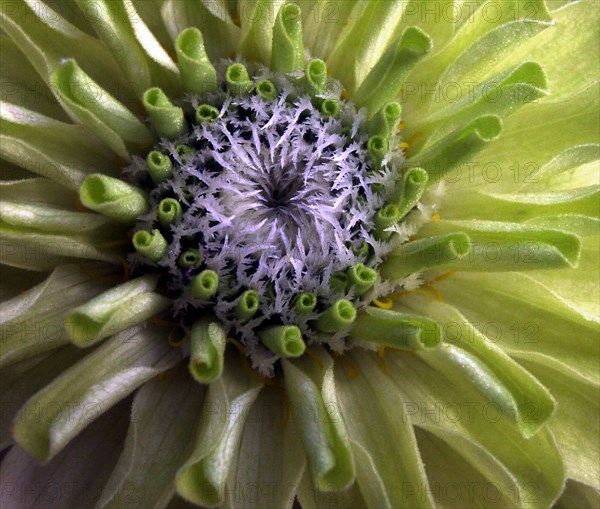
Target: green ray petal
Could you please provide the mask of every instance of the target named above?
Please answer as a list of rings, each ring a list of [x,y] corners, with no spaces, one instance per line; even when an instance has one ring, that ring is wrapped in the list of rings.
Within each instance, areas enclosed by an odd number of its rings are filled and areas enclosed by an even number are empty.
[[[292,422],[286,422],[286,410],[281,395],[273,389],[265,387],[250,411],[239,445],[239,454],[232,466],[228,484],[231,488],[224,506],[233,509],[292,509],[295,492],[305,466],[305,458],[297,436],[298,432]]]
[[[533,436],[554,414],[556,405],[555,400],[545,387],[491,341],[470,324],[468,320],[452,307],[445,304],[434,302],[426,304],[422,299],[413,299],[407,306],[409,310],[424,313],[438,321],[444,335],[444,351],[439,354],[445,358],[448,365],[456,365],[450,369],[461,368],[470,373],[471,382],[516,422],[525,437]]]
[[[3,382],[0,387],[0,400],[3,410],[0,414],[0,450],[14,443],[12,435],[13,421],[19,410],[32,396],[49,384],[69,366],[74,364],[83,358],[89,352],[69,346],[50,352],[46,352],[17,363],[2,367],[1,375]]]
[[[2,103],[0,107],[0,125],[3,131],[0,137],[0,157],[32,172],[60,183],[72,189],[77,190],[87,175],[96,172],[107,174],[117,174],[119,166],[118,160],[107,153],[105,147],[86,128],[57,121],[27,109],[7,103]]]
[[[534,224],[505,223],[496,221],[442,221],[429,224],[419,232],[419,236],[437,235],[442,233],[459,232],[468,235],[471,243],[469,253],[461,258],[455,259],[443,252],[438,254],[442,259],[449,258],[446,266],[458,271],[474,271],[478,272],[499,271],[523,271],[569,268],[576,267],[580,259],[581,243],[579,235],[568,233],[564,229],[532,225]]]
[[[62,346],[68,343],[68,334],[62,322],[69,309],[84,300],[90,299],[106,289],[107,285],[90,279],[77,264],[59,267],[44,281],[25,292],[0,304],[0,328],[1,332],[0,353],[0,366],[5,366]],[[111,271],[110,267],[94,267],[90,270],[99,273],[100,278]]]
[[[553,509],[571,509],[575,507],[579,509],[594,509],[600,506],[600,493],[595,489],[589,486],[569,480],[566,485],[565,489],[560,498],[553,507]]]
[[[119,64],[122,72],[127,78],[139,97],[146,90],[152,86],[159,86],[171,94],[178,94],[181,90],[181,86],[177,67],[171,58],[138,15],[132,2],[128,0],[117,0],[110,2],[106,0],[76,0],[82,11],[94,13],[89,18],[92,25],[97,33]]]
[[[409,137],[416,132],[420,133],[417,143],[417,147],[426,142],[432,143],[458,128],[486,115],[493,115],[503,118],[513,113],[519,108],[528,103],[533,102],[548,94],[546,76],[541,66],[537,63],[528,61],[505,71],[484,82],[477,84],[459,100],[429,116],[418,119],[409,125],[405,135]],[[418,149],[413,146],[412,150]]]
[[[115,264],[119,264],[119,257],[99,246],[97,235],[89,233],[83,236],[77,235],[50,234],[16,227],[0,222],[0,262],[10,266],[25,268],[29,270],[44,271],[51,270],[59,265],[72,262],[76,260],[94,260],[103,261]]]
[[[446,433],[436,430],[435,434],[415,426],[415,433],[419,448],[432,489],[432,494],[438,506],[456,509],[477,509],[482,508],[513,509],[522,507],[519,498],[519,489],[513,477],[495,458],[482,448],[458,434]]]
[[[302,7],[304,40],[305,45],[315,57],[326,60],[338,41],[340,34],[350,22],[354,22],[356,14],[362,9],[360,0],[302,0],[298,2]]]
[[[164,507],[175,491],[173,479],[178,469],[191,452],[195,430],[195,424],[201,409],[204,393],[199,387],[186,377],[179,377],[174,369],[164,375],[164,379],[156,378],[143,385],[136,394],[131,412],[130,424],[123,451],[101,496],[95,507],[99,509],[120,509],[134,499],[136,507]]]
[[[597,341],[598,325],[586,319],[574,309],[559,299],[527,274],[521,273],[486,274],[482,273],[470,274],[462,273],[435,284],[446,301],[457,308],[472,324],[498,346],[514,357],[527,359],[530,355],[546,357],[560,361],[570,375],[598,383],[600,379],[597,368],[600,357],[600,346]],[[576,338],[577,348],[564,338]]]
[[[146,275],[114,287],[83,304],[71,310],[65,320],[65,326],[74,344],[85,348],[103,339],[140,323],[158,314],[171,305],[171,300],[153,292],[158,282],[158,276]]]
[[[479,153],[487,146],[498,139],[503,129],[503,124],[500,118],[494,115],[488,115],[477,118],[468,124],[459,126],[452,132],[433,144],[416,153],[410,160],[411,165],[424,168],[429,174],[428,184],[431,185],[443,179],[449,180],[448,173],[457,167],[461,169],[464,162],[470,162],[472,157]]]
[[[83,72],[75,60],[67,60],[57,66],[51,77],[51,83],[60,102],[73,119],[87,127],[118,155],[125,160],[129,159],[128,149],[125,142],[129,142],[133,146],[138,148],[142,147],[146,148],[155,140],[150,131],[124,106]]]
[[[12,4],[7,4],[1,15],[2,28],[26,56],[45,82],[49,85],[51,75],[59,63],[66,58],[76,58],[88,74],[104,88],[124,102],[129,105],[133,99],[128,86],[108,50],[95,38],[81,31],[46,5],[42,7],[32,2],[21,2]],[[95,16],[96,12],[92,9],[89,16],[92,20]]]
[[[361,493],[357,482],[353,483],[350,487],[343,491],[329,492],[323,492],[318,490],[314,485],[308,472],[306,470],[300,482],[297,486],[297,497],[302,509],[340,509],[344,508],[361,509],[368,509],[368,506]]]
[[[261,63],[265,65],[269,65],[271,61],[273,34],[273,29],[278,13],[285,0],[241,0],[238,5],[241,27],[239,50],[243,58]]]
[[[469,161],[471,167],[463,166],[446,179],[453,186],[459,187],[481,185],[493,185],[497,189],[506,192],[511,192],[532,180],[536,180],[541,167],[557,155],[573,147],[590,143],[597,143],[600,136],[600,121],[597,114],[600,101],[600,84],[596,84],[577,94],[551,102],[546,102],[526,105],[504,121],[501,139],[485,148],[476,159]],[[495,176],[496,168],[500,175],[500,180]]]
[[[597,63],[600,58],[600,34],[596,27],[600,14],[600,5],[594,0],[585,0],[571,3],[563,8],[552,12],[553,23],[551,27],[512,51],[507,58],[497,60],[496,69],[506,68],[526,59],[538,60],[546,71],[553,98],[565,98],[593,84],[598,79],[598,68]]]
[[[558,447],[562,455],[568,477],[600,489],[600,465],[597,460],[600,455],[600,427],[597,417],[600,412],[600,393],[598,385],[570,377],[555,369],[522,359],[520,362],[548,387],[557,400],[560,411],[548,424],[557,442]]]
[[[444,48],[438,48],[437,53],[421,63],[410,76],[410,81],[416,85],[416,90],[406,95],[405,112],[407,117],[419,118],[418,112],[426,111],[430,107],[435,108],[446,103],[437,99],[435,93],[424,94],[425,91],[435,91],[442,75],[447,68],[464,54],[468,54],[477,42],[488,33],[506,24],[525,19],[550,23],[552,19],[546,7],[544,0],[504,0],[500,5],[494,0],[488,0],[475,7],[474,3],[458,5],[461,16],[460,25],[453,37]],[[463,15],[466,11],[467,16]]]
[[[405,6],[404,2],[358,2],[348,19],[348,24],[342,29],[335,47],[327,59],[327,63],[336,79],[339,79],[352,95],[356,91],[365,78],[367,71],[375,65],[390,43],[395,44],[391,39]],[[351,61],[347,60],[349,55],[352,55]],[[372,30],[375,25],[378,30]]]
[[[210,385],[204,402],[199,424],[195,448],[188,460],[179,470],[176,476],[177,491],[181,496],[195,504],[212,507],[221,505],[225,498],[226,484],[239,449],[239,444],[249,412],[263,386],[241,370],[237,358],[227,358],[223,375]]]
[[[21,410],[14,423],[14,434],[16,442],[40,462],[46,462],[59,452],[82,430],[104,412],[148,380],[172,366],[181,358],[181,354],[169,346],[162,329],[136,327],[119,334],[70,368],[30,399]]]
[[[7,35],[0,35],[0,44],[3,50],[0,56],[0,74],[1,100],[32,110],[61,121],[68,121],[68,117],[62,109],[49,88],[15,43]]]
[[[355,476],[355,467],[345,426],[340,414],[334,381],[334,364],[330,356],[324,351],[319,349],[317,354],[320,364],[311,359],[302,358],[293,362],[283,360],[285,388],[291,406],[292,416],[306,455],[309,471],[313,482],[319,491],[327,492],[343,490],[353,483]]]
[[[237,47],[241,29],[230,21],[217,17],[204,4],[201,0],[190,0],[183,2],[179,0],[166,0],[161,7],[161,15],[172,39],[175,40],[182,31],[190,27],[196,27],[201,30],[205,39],[206,48],[209,58],[214,61],[221,58],[230,58]],[[224,12],[217,5],[215,11]],[[216,2],[210,2],[214,9]]]
[[[386,354],[389,373],[402,395],[406,412],[413,424],[435,434],[439,430],[443,433],[457,433],[483,448],[505,467],[518,485],[517,499],[526,508],[548,507],[560,494],[565,479],[561,457],[551,433],[544,428],[531,438],[525,439],[514,422],[500,410],[498,406],[492,404],[468,383],[456,383],[464,374],[460,368],[454,368],[455,374],[451,379],[437,371],[442,368],[449,374],[450,366],[446,366],[440,351],[433,351],[424,355]],[[529,488],[534,485],[537,489],[532,493]]]
[[[75,507],[93,507],[116,461],[125,436],[129,414],[130,401],[124,401],[97,419],[93,423],[71,442],[49,463],[41,465],[25,451],[19,447],[13,447],[2,463],[0,474],[4,482],[11,483],[5,486],[20,485],[28,489],[5,490],[1,504],[11,507],[26,507],[30,509],[41,509]]]
[[[578,237],[581,242],[581,254],[577,270],[562,270],[548,272],[536,270],[530,274],[532,278],[540,283],[550,292],[577,310],[589,320],[600,321],[600,288],[590,275],[597,273],[600,256],[600,241],[598,234],[600,227],[600,221],[596,218],[591,218],[575,214],[566,214],[559,216],[545,217],[529,221],[528,224],[534,224],[538,227],[554,228]]]
[[[74,206],[73,194],[63,187],[43,179],[30,179],[26,180],[0,183],[0,195],[3,199],[0,203],[0,211],[3,221],[15,228],[22,228],[58,234],[74,234],[99,230],[110,223],[107,219],[97,214],[87,213],[71,210],[69,205]],[[44,203],[47,198],[55,198],[61,196],[60,204]],[[37,196],[27,197],[35,186]],[[43,191],[53,194],[42,195]]]
[[[336,389],[340,402],[340,409],[346,423],[356,462],[357,479],[362,493],[369,507],[395,509],[420,507],[424,508],[435,507],[429,495],[428,482],[418,450],[412,427],[406,414],[398,391],[370,354],[361,351],[360,355],[352,355],[350,359],[358,365],[359,375],[355,378],[349,378],[341,365],[336,376]]]

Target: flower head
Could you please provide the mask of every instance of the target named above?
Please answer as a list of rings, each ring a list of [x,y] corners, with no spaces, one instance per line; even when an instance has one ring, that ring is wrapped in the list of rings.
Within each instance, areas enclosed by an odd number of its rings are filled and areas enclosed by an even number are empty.
[[[337,507],[548,507],[592,507],[600,482],[598,463],[598,290],[598,63],[590,53],[573,65],[566,52],[598,51],[597,6],[592,2],[514,1],[458,2],[182,1],[138,2],[99,0],[53,5],[29,0],[1,6],[7,89],[2,105],[2,158],[9,162],[3,182],[0,260],[9,276],[3,285],[1,366],[8,385],[3,397],[1,447],[13,445],[2,462],[3,494],[9,507],[174,507],[185,503],[207,507]],[[29,485],[73,485],[65,493],[31,492]]]

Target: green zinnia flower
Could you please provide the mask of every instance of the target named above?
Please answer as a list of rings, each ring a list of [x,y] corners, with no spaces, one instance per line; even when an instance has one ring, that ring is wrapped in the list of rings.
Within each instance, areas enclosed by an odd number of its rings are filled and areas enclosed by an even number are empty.
[[[598,508],[600,475],[598,306],[599,6],[595,0],[433,0],[188,0],[78,0],[74,2],[8,1],[2,1],[1,212],[1,390],[2,506],[9,508],[289,507],[398,508],[455,507]]]

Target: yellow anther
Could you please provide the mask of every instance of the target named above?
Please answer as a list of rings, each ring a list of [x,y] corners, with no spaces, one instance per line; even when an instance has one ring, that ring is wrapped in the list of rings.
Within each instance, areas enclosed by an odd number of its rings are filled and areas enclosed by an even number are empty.
[[[356,378],[361,373],[357,365],[342,355],[336,352],[333,352],[333,355],[346,367],[347,371],[347,376],[351,379]]]
[[[322,361],[320,357],[313,351],[309,348],[306,348],[305,351],[314,361],[318,364],[321,371],[325,368]]]
[[[170,346],[174,348],[178,348],[182,346],[185,342],[187,337],[183,336],[180,340],[175,340],[174,335],[175,331],[180,328],[178,327],[180,326],[176,326],[171,328],[168,336],[168,342]]]
[[[350,100],[350,93],[346,90],[344,90],[341,95],[342,98],[347,101]]]
[[[424,286],[428,289],[434,294],[436,300],[443,303],[443,298],[439,290],[429,283],[428,283]]]
[[[441,220],[441,216],[440,215],[436,213],[437,214],[434,214],[431,218],[432,221],[437,222],[435,221],[439,221]]]
[[[422,289],[415,289],[417,290],[399,292],[391,296],[391,299],[395,301],[400,299],[406,296],[417,294],[419,294],[424,295],[431,303],[432,299],[431,295],[424,290]]]
[[[260,382],[268,384],[270,383],[270,378],[261,376],[253,370],[247,358],[247,355],[244,346],[237,340],[230,337],[225,340],[229,343],[233,344],[240,353],[240,360],[245,371],[254,379]]]
[[[410,146],[408,142],[400,142],[398,146],[403,149],[408,149]]]
[[[437,281],[442,281],[450,277],[455,274],[455,271],[449,271],[433,279],[433,281],[439,282]]]
[[[74,195],[74,199],[75,207],[81,212],[86,212],[87,210],[82,204],[80,200],[79,195],[76,191],[72,194]]]
[[[82,273],[91,279],[101,282],[115,282],[115,279],[119,277],[116,275],[112,275],[108,276],[104,275],[98,275],[94,274],[87,269],[84,263],[79,263],[79,267]]]
[[[381,346],[378,351],[378,355],[380,359],[381,365],[382,371],[383,369],[385,376],[389,375],[385,358],[385,352],[386,348],[385,346]]]
[[[154,317],[154,318],[150,319],[150,323],[154,324],[161,327],[170,328],[177,327],[178,325],[177,323],[170,321],[164,320]]]
[[[398,129],[404,129],[406,126],[405,122],[401,121],[398,125]]]
[[[386,298],[373,300],[372,303],[373,304],[378,307],[382,309],[388,310],[392,309],[393,305],[393,301],[391,298],[387,297]]]

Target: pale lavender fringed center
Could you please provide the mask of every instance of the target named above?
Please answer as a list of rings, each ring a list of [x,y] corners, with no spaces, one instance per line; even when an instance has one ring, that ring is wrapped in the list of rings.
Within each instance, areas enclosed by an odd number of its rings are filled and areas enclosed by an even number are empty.
[[[264,350],[254,334],[257,326],[266,321],[298,325],[307,339],[315,337],[308,323],[318,312],[298,316],[293,309],[293,298],[301,292],[312,292],[317,295],[321,310],[344,296],[359,306],[366,304],[350,291],[334,291],[329,285],[330,276],[360,262],[375,268],[391,247],[373,237],[375,215],[396,183],[396,164],[386,162],[380,171],[372,171],[367,151],[364,112],[357,112],[351,104],[343,103],[340,118],[325,117],[313,106],[310,97],[297,94],[298,90],[287,81],[275,81],[281,93],[276,102],[268,102],[255,95],[248,97],[222,97],[219,120],[194,126],[188,136],[176,141],[194,147],[196,153],[184,159],[176,155],[174,143],[160,143],[179,164],[175,164],[173,177],[149,193],[153,212],[144,219],[149,230],[155,221],[158,203],[167,196],[176,197],[184,207],[183,219],[171,227],[172,237],[167,257],[157,264],[169,273],[168,286],[173,295],[175,314],[183,317],[208,304],[193,299],[185,288],[198,269],[181,269],[176,262],[186,248],[199,249],[203,259],[202,269],[213,269],[219,276],[219,292],[210,306],[215,314],[238,333],[255,361],[257,350]],[[258,291],[261,300],[260,313],[245,324],[236,320],[234,310],[240,294],[247,289]],[[367,259],[354,253],[366,240],[372,252]],[[266,351],[257,356],[262,359],[272,357]]]

